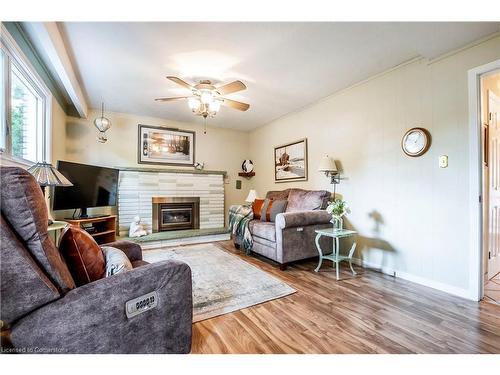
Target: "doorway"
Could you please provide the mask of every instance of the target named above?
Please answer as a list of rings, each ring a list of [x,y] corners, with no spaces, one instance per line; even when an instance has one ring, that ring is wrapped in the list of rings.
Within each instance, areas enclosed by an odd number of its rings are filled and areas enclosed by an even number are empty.
[[[482,220],[482,239],[484,299],[495,302],[500,304],[500,70],[484,73],[480,78],[480,91],[481,95],[480,102],[481,132],[482,176],[482,194],[483,199]]]

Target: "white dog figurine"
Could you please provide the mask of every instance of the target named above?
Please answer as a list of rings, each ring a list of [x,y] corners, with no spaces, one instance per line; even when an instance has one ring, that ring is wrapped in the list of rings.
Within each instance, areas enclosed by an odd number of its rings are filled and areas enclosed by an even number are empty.
[[[129,233],[129,237],[133,238],[134,237],[138,237],[147,235],[147,233],[145,229],[144,228],[143,224],[141,224],[141,219],[139,216],[135,216],[130,226]]]

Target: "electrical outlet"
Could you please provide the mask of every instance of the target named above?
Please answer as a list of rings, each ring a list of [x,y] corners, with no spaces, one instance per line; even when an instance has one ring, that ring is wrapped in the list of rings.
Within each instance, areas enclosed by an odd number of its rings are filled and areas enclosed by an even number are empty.
[[[448,156],[446,155],[441,155],[439,158],[439,167],[442,168],[447,168],[448,166]]]

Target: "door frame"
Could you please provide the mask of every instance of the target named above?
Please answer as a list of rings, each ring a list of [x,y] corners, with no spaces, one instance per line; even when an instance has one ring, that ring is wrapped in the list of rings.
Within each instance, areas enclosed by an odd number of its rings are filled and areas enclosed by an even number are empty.
[[[477,301],[481,300],[484,296],[483,244],[482,231],[483,225],[482,218],[483,206],[482,202],[485,197],[482,197],[482,169],[481,120],[481,89],[480,80],[483,75],[500,69],[500,59],[490,63],[476,67],[468,71],[469,126],[469,206],[470,228],[470,241],[469,246],[470,250],[469,279],[469,294],[471,299]]]

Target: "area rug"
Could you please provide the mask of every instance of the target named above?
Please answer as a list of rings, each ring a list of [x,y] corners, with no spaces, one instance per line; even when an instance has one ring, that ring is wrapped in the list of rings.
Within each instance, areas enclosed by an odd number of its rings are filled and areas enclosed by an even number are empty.
[[[188,264],[192,270],[193,288],[193,322],[204,320],[292,294],[296,290],[265,272],[241,259],[222,250],[210,243],[173,248],[167,248],[156,250],[147,250],[143,252],[144,260],[151,263],[171,259],[182,261]]]

